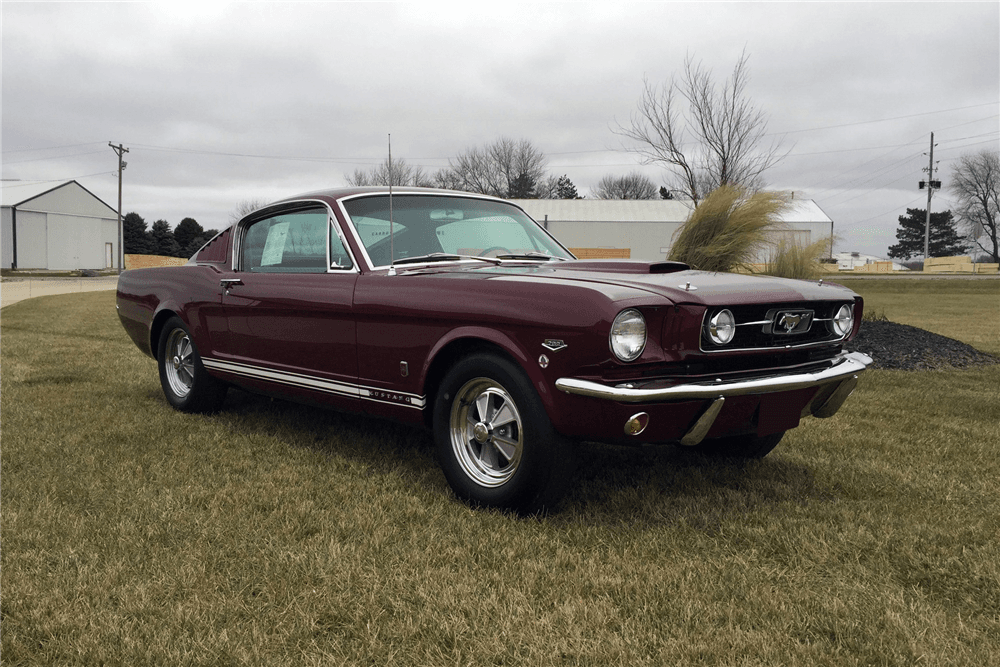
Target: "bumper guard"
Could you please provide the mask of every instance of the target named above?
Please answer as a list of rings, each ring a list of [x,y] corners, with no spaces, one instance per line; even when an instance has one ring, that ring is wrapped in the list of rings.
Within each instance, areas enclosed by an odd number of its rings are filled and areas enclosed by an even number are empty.
[[[859,376],[872,362],[871,357],[859,352],[844,352],[833,358],[831,365],[818,371],[768,376],[742,380],[701,382],[654,388],[636,387],[628,383],[613,386],[572,378],[559,378],[555,384],[558,389],[569,394],[627,403],[652,403],[699,399],[712,401],[679,441],[684,445],[692,446],[701,442],[714,423],[728,397],[781,392],[813,387],[820,389],[802,412],[802,416],[831,417],[837,412],[856,386]]]

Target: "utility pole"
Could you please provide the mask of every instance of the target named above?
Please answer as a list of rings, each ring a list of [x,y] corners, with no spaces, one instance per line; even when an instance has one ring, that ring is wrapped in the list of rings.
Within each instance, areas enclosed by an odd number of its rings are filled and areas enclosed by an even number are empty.
[[[118,206],[117,210],[118,222],[118,273],[121,274],[123,270],[124,257],[122,215],[121,213],[122,205],[122,173],[127,164],[123,160],[123,154],[130,151],[120,144],[116,146],[109,141],[109,146],[117,153],[119,165],[118,168]]]
[[[924,188],[926,183],[928,193],[927,196],[927,201],[925,225],[925,236],[924,253],[925,263],[929,256],[929,231],[931,215],[931,204],[933,189],[941,187],[940,181],[933,180],[934,163],[933,159],[934,139],[933,131],[930,136],[929,167],[923,170],[928,172],[928,179],[919,183],[920,190]]]

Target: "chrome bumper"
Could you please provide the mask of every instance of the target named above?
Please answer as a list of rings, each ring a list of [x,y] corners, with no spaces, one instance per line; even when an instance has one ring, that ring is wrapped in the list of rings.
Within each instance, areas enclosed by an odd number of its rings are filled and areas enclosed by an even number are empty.
[[[629,403],[650,403],[698,399],[713,399],[745,395],[772,393],[828,385],[853,378],[865,370],[872,362],[871,357],[859,352],[846,352],[835,357],[831,366],[816,372],[771,376],[746,380],[725,381],[721,380],[678,385],[661,388],[641,388],[626,384],[610,386],[590,381],[572,378],[559,378],[555,384],[556,388],[569,394]]]

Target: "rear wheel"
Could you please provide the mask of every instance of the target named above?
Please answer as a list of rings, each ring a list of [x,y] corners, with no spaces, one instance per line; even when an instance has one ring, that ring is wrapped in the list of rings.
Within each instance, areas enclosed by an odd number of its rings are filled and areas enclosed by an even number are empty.
[[[552,507],[562,494],[572,469],[572,450],[566,441],[554,431],[534,388],[519,367],[504,358],[490,354],[477,354],[459,361],[446,375],[440,386],[434,406],[434,432],[439,460],[448,482],[459,497],[474,505],[509,509],[529,513]]]
[[[219,409],[225,397],[227,386],[206,372],[197,349],[186,326],[180,318],[172,317],[165,325],[161,333],[157,355],[161,384],[165,397],[174,408],[187,412],[213,412]]]
[[[781,441],[786,432],[782,431],[777,433],[763,436],[749,435],[734,436],[705,441],[697,447],[700,452],[711,456],[748,459],[761,459],[771,452]]]

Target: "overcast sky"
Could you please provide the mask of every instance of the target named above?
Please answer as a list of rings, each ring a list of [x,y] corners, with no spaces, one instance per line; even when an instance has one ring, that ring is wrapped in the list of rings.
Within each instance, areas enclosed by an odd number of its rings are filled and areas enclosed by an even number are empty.
[[[679,72],[687,53],[702,61],[720,82],[728,76],[744,48],[749,54],[750,96],[770,117],[768,128],[791,152],[783,162],[764,175],[770,187],[815,200],[834,221],[838,249],[884,256],[906,207],[926,207],[926,192],[917,189],[927,167],[930,133],[935,132],[935,162],[946,187],[950,169],[961,154],[1000,147],[1000,3],[473,3],[224,3],[208,0],[162,3],[22,3],[3,1],[2,12],[2,169],[5,191],[27,182],[76,180],[114,207],[117,201],[117,159],[108,142],[127,146],[122,212],[136,211],[150,223],[162,217],[173,226],[189,215],[207,228],[222,228],[241,199],[270,199],[346,183],[345,175],[385,160],[387,136],[391,133],[393,155],[432,173],[462,151],[504,137],[528,139],[548,156],[548,173],[568,176],[585,196],[602,176],[639,170],[661,185],[668,177],[660,166],[642,164],[614,130],[634,113],[645,79],[660,84]],[[947,190],[934,194],[933,211],[949,208]]]

